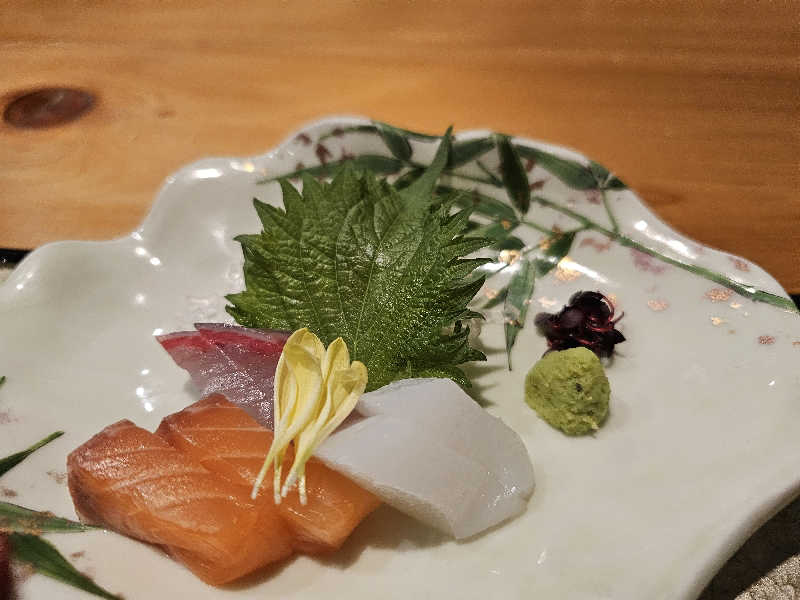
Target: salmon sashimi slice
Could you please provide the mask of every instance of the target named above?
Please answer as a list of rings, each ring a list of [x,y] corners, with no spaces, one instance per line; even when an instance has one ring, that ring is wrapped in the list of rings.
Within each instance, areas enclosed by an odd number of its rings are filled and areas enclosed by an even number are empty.
[[[339,549],[359,523],[381,504],[379,499],[343,475],[331,469],[314,458],[305,464],[307,504],[302,506],[298,494],[293,489],[277,508],[294,535],[294,548],[299,552],[310,554],[325,553]],[[290,457],[289,467],[294,457]]]
[[[210,396],[163,420],[156,433],[176,448],[186,453],[210,471],[250,491],[273,439],[273,433],[260,425],[247,413],[220,394]],[[345,477],[313,458],[306,465],[307,491],[307,505],[300,504],[298,494],[293,491],[276,507],[294,536],[294,546],[297,551],[311,554],[338,549],[355,528],[380,502],[376,497]],[[272,487],[272,475],[271,470],[265,479],[257,501],[274,506]],[[287,452],[283,468],[286,473],[293,460],[292,452]]]
[[[292,552],[292,537],[276,509],[254,504],[246,491],[211,472],[191,456],[177,450],[160,437],[124,420],[107,427],[71,453],[67,460],[69,489],[78,515],[83,520],[162,547],[206,582],[215,585],[227,583],[271,563],[288,557]]]

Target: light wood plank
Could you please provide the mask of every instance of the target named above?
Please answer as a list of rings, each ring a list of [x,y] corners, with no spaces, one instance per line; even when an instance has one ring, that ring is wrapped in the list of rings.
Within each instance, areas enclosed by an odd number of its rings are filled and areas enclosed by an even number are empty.
[[[248,155],[268,149],[305,121],[336,113],[360,114],[418,130],[438,132],[452,122],[457,129],[484,127],[575,147],[615,170],[671,225],[701,242],[747,257],[769,270],[790,292],[800,292],[800,188],[798,112],[800,69],[796,3],[666,3],[632,2],[487,3],[474,0],[456,3],[193,3],[138,2],[135,6],[106,3],[0,2],[0,97],[34,86],[59,84],[89,88],[99,94],[99,106],[77,122],[48,130],[26,131],[0,125],[0,247],[30,247],[61,238],[102,239],[128,233],[143,218],[162,179],[183,164],[206,155]]]

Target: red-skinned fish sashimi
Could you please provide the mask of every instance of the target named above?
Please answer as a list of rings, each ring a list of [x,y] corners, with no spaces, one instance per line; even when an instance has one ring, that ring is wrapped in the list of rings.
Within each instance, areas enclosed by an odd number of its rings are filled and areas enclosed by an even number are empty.
[[[196,324],[197,331],[183,331],[157,336],[157,339],[179,366],[189,372],[193,383],[204,397],[219,392],[244,409],[259,422],[268,428],[272,428],[273,383],[276,365],[289,334],[283,331],[259,330],[217,323]]]

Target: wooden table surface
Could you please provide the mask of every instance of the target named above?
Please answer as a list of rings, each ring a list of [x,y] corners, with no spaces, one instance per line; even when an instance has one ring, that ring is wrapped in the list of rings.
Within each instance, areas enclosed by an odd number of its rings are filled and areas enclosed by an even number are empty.
[[[138,1],[135,6],[88,2],[0,2],[0,100],[2,104],[33,88],[56,85],[83,88],[97,95],[95,107],[76,121],[47,129],[22,129],[0,124],[0,248],[28,248],[62,238],[101,239],[128,233],[142,220],[162,180],[178,166],[207,155],[249,155],[271,148],[295,128],[312,119],[337,113],[360,114],[415,130],[439,133],[450,122],[458,129],[489,128],[577,148],[615,171],[675,228],[702,242],[749,258],[770,271],[789,292],[800,293],[799,55],[798,5],[794,3],[647,3],[561,2],[547,4],[473,1],[424,3],[279,2],[183,4]]]

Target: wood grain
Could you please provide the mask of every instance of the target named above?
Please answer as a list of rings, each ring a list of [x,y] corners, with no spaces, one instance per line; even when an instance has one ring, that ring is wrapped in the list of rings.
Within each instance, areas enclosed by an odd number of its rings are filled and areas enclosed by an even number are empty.
[[[416,130],[438,132],[452,122],[458,130],[483,127],[575,147],[613,169],[674,227],[701,242],[750,258],[771,272],[789,292],[800,293],[800,118],[800,36],[797,3],[697,3],[513,2],[493,3],[471,0],[455,3],[245,2],[186,3],[0,2],[0,99],[37,86],[69,86],[89,89],[99,97],[96,107],[81,119],[57,128],[27,131],[0,124],[0,246],[26,248],[61,238],[102,239],[124,234],[138,226],[163,178],[182,164],[207,155],[247,155],[269,149],[302,123],[334,113],[360,114]]]

